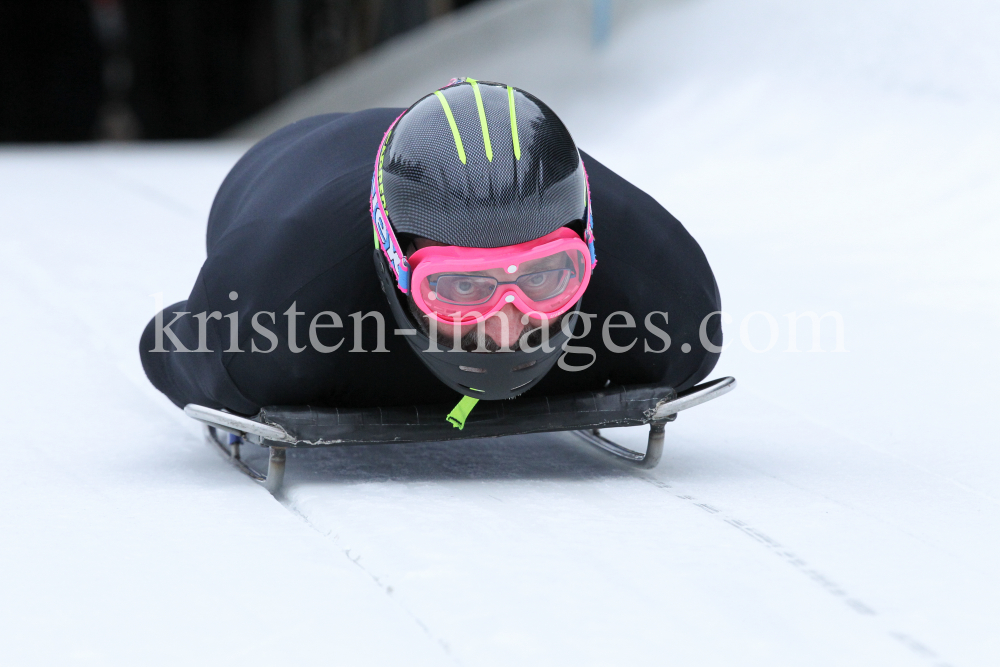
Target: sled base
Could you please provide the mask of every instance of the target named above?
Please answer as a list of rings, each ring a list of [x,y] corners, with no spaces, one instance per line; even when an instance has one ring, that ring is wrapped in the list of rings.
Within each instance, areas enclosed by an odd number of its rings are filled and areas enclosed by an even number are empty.
[[[563,396],[529,398],[516,402],[492,401],[476,409],[462,430],[455,429],[444,419],[449,406],[426,406],[403,408],[327,409],[304,406],[263,408],[254,419],[194,404],[187,405],[184,410],[187,415],[206,424],[206,437],[233,465],[277,496],[283,486],[287,447],[339,446],[386,443],[429,442],[561,431],[571,431],[586,442],[615,457],[641,468],[654,468],[662,457],[665,423],[675,420],[678,413],[719,397],[735,388],[735,378],[724,377],[699,385],[678,394],[670,387],[636,385]],[[621,446],[601,436],[601,428],[649,424],[650,430],[646,453],[640,453]],[[240,458],[240,447],[244,442],[269,447],[268,472],[260,473]]]

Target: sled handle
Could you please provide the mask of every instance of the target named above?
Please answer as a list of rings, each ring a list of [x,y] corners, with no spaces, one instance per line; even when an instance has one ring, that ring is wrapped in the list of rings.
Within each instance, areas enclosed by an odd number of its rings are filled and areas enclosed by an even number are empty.
[[[676,399],[664,403],[658,406],[651,421],[661,421],[681,411],[706,403],[735,389],[736,381],[734,377],[725,377],[694,387],[690,390],[681,393]]]
[[[277,426],[261,423],[244,417],[194,404],[187,404],[184,409],[184,413],[189,417],[237,435],[254,435],[268,441],[281,442],[295,442],[294,438],[283,429]]]

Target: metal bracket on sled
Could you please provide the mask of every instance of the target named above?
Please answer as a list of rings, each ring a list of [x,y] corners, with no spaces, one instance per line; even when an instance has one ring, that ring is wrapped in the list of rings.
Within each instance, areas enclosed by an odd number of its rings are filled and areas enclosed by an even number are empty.
[[[626,448],[603,437],[598,429],[574,431],[577,435],[587,442],[623,460],[645,469],[650,469],[657,466],[662,456],[665,433],[665,424],[676,419],[678,412],[697,406],[730,392],[737,385],[734,377],[725,377],[695,387],[678,395],[676,399],[664,402],[658,405],[649,423],[650,429],[646,452],[642,453]]]
[[[634,464],[638,467],[647,469],[656,467],[661,459],[665,432],[665,423],[676,418],[676,414],[663,421],[650,423],[650,430],[646,452],[642,453],[623,447],[601,436],[600,429],[593,429],[589,431],[574,431],[578,436],[589,443],[617,457]]]
[[[230,462],[247,475],[264,486],[273,495],[278,495],[283,484],[286,456],[285,447],[273,443],[294,442],[284,430],[278,427],[261,423],[229,413],[192,404],[188,404],[184,409],[185,414],[205,424],[206,439],[221,450]],[[242,441],[256,441],[269,446],[269,456],[267,473],[260,473],[241,459],[240,446]]]

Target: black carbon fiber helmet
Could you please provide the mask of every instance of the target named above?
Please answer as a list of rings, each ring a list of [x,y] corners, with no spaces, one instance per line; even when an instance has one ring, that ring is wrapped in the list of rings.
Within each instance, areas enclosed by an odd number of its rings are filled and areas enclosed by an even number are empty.
[[[490,353],[442,350],[428,338],[406,304],[410,270],[400,238],[421,237],[449,245],[478,248],[496,248],[534,240],[570,224],[588,243],[595,264],[589,189],[584,165],[571,135],[553,111],[533,95],[503,84],[458,78],[439,90],[420,99],[398,117],[385,134],[376,159],[371,192],[371,209],[375,235],[375,261],[382,286],[399,327],[417,331],[407,338],[412,348],[436,376],[461,394],[481,399],[514,398],[538,382],[559,359],[569,325],[551,335],[548,353],[543,349]],[[574,323],[580,302],[566,316]]]

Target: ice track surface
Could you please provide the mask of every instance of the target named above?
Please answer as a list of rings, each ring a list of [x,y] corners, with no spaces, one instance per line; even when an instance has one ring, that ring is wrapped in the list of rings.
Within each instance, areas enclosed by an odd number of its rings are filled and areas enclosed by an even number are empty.
[[[720,280],[730,342],[715,375],[735,375],[740,389],[669,423],[663,462],[652,472],[633,471],[563,434],[480,441],[290,452],[283,503],[241,475],[204,442],[198,427],[147,385],[135,346],[159,292],[166,304],[186,297],[203,258],[205,220],[215,189],[247,144],[213,143],[131,147],[7,148],[0,151],[0,293],[3,306],[2,385],[5,481],[0,490],[0,663],[7,665],[446,664],[988,666],[1000,661],[1000,449],[996,429],[1000,279],[997,9],[989,3],[718,2],[672,3],[616,25],[611,41],[582,64],[554,62],[548,82],[527,88],[555,105],[583,147],[648,191],[683,221],[702,244]],[[787,312],[841,313],[846,351],[835,353],[831,326],[821,339],[824,352],[789,352]],[[646,430],[605,432],[641,449]],[[478,64],[477,78],[502,78],[504,62]],[[755,310],[774,316],[778,340],[768,352],[768,321]],[[797,347],[812,347],[808,321],[801,320]]]

